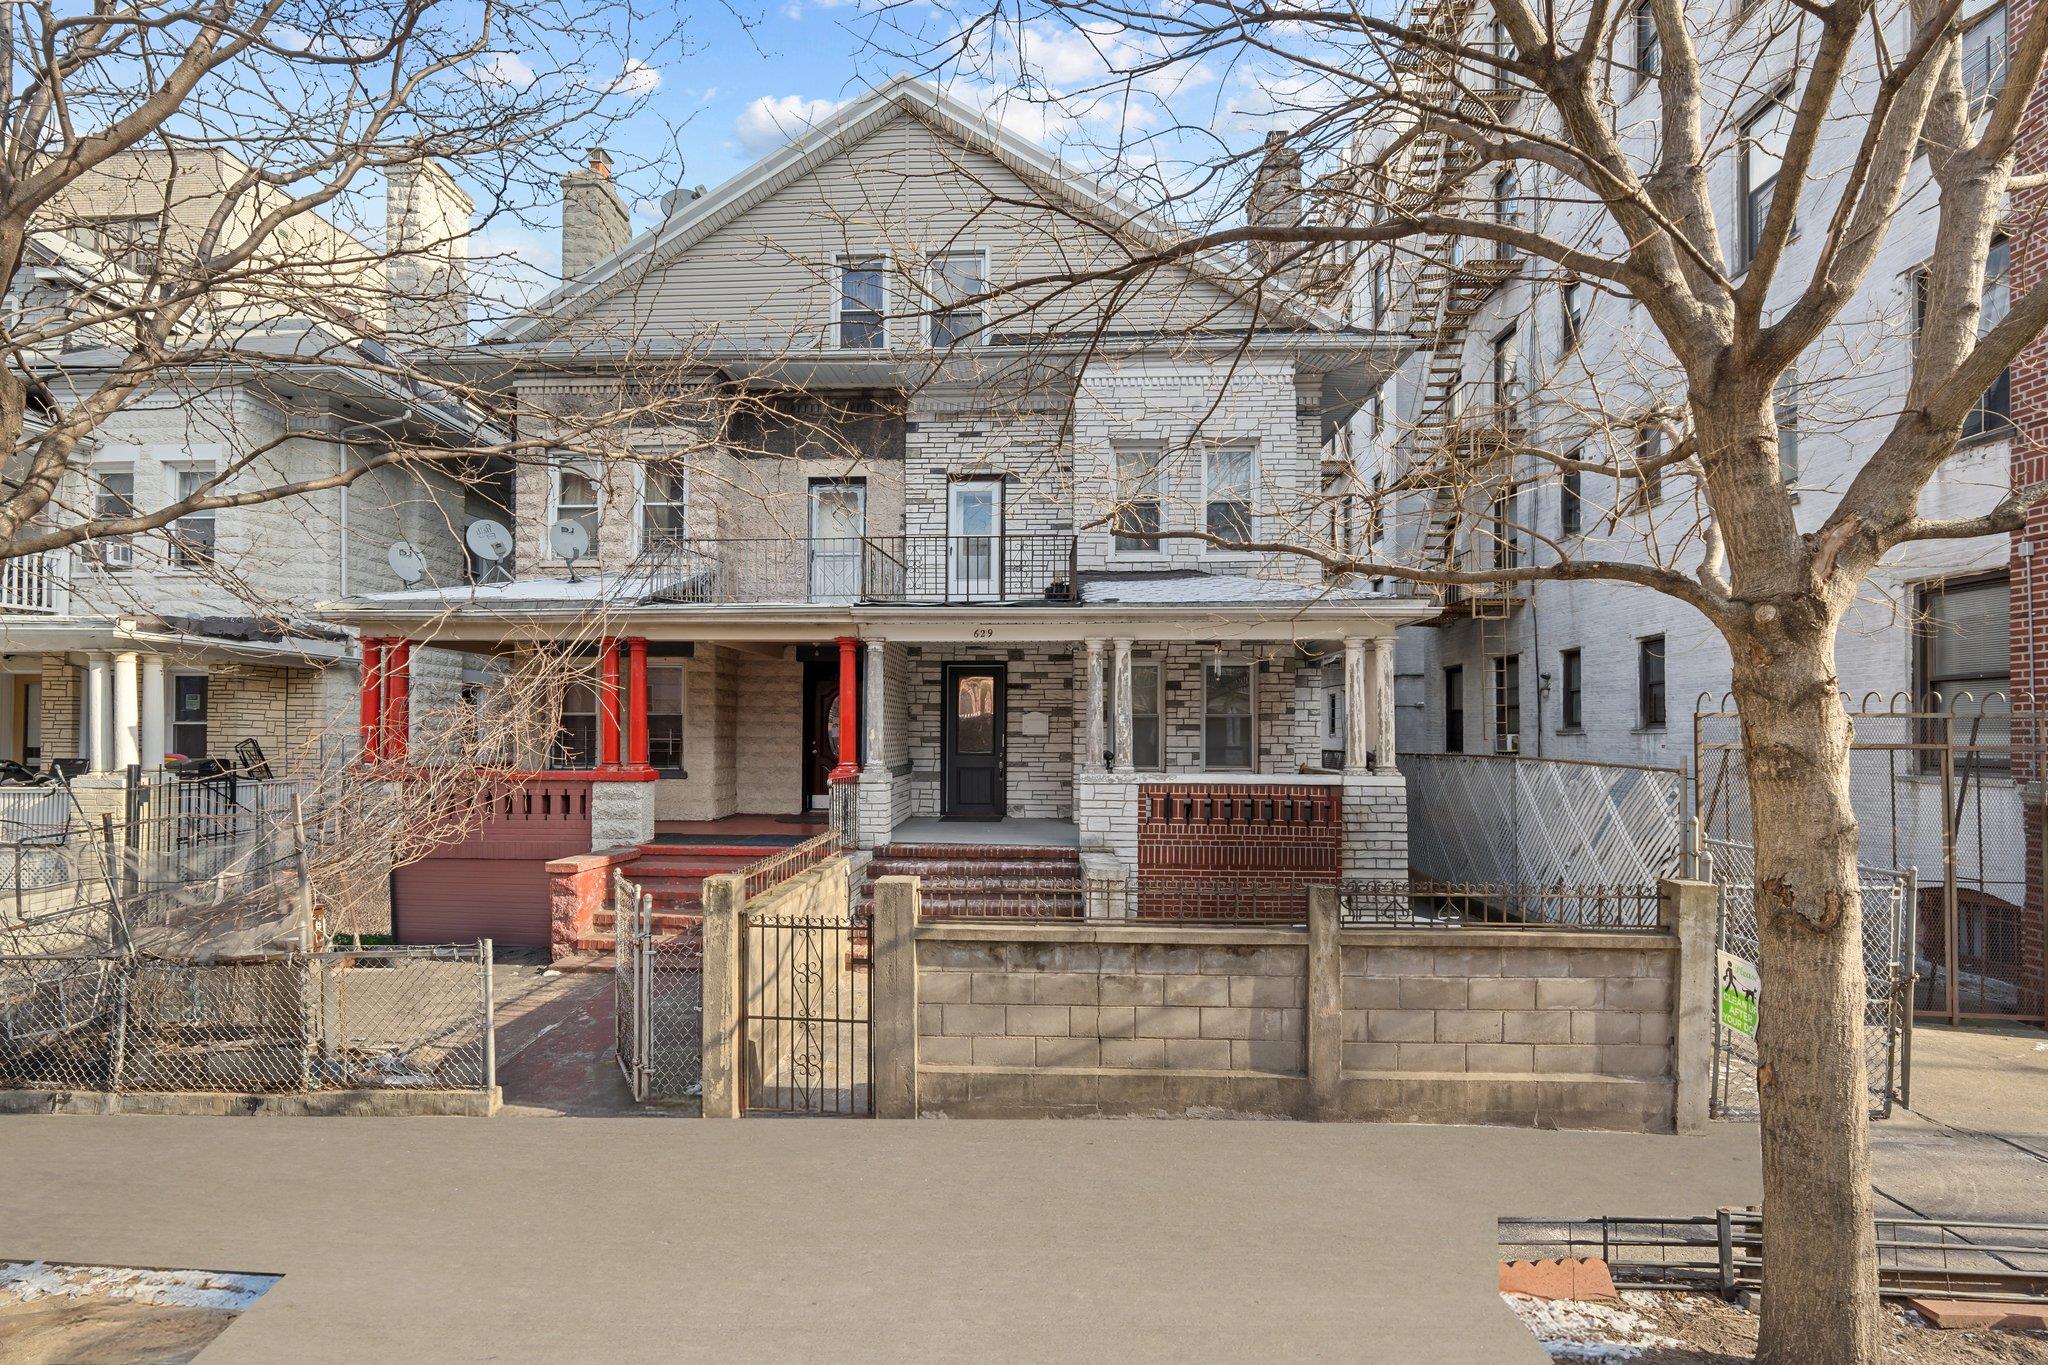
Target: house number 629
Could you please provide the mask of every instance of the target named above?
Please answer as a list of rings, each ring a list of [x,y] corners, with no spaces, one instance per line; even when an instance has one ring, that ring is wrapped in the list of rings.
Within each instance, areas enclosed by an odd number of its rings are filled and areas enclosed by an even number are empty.
[[[974,639],[992,639],[996,632],[993,627],[978,627],[973,630],[972,634]]]

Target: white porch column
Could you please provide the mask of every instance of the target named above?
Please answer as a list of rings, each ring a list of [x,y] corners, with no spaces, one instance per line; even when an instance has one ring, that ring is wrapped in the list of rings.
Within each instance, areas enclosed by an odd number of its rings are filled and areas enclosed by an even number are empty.
[[[167,747],[167,708],[164,665],[161,655],[145,654],[141,661],[140,735],[142,764],[149,767],[160,766]]]
[[[1103,641],[1096,637],[1085,640],[1086,654],[1084,749],[1081,765],[1082,771],[1093,772],[1103,769],[1106,748],[1104,730],[1105,710]]]
[[[1345,772],[1362,773],[1368,771],[1368,754],[1373,742],[1370,729],[1373,714],[1369,697],[1369,677],[1366,640],[1361,637],[1347,637],[1344,642],[1345,736]]]
[[[1372,772],[1391,773],[1397,770],[1396,755],[1394,661],[1394,639],[1390,636],[1377,636],[1368,641],[1365,690],[1370,713],[1369,746],[1373,757]]]
[[[1131,640],[1126,637],[1114,640],[1113,667],[1114,727],[1113,745],[1115,770],[1120,773],[1134,772],[1134,732],[1133,717]]]
[[[886,664],[884,641],[871,638],[865,641],[865,717],[864,732],[865,754],[862,772],[884,771],[885,717],[886,694],[884,681]]]
[[[111,767],[110,656],[103,652],[88,653],[86,680],[86,694],[82,701],[84,732],[83,756],[89,760],[88,770],[95,772],[106,771]]]
[[[111,715],[112,719],[112,767],[123,770],[140,762],[139,655],[131,649],[115,653],[113,660]]]

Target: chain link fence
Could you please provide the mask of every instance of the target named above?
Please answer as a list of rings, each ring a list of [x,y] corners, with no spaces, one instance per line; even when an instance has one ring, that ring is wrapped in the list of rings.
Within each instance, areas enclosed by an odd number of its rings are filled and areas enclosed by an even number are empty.
[[[470,947],[386,947],[202,962],[127,955],[0,957],[0,1088],[132,1092],[213,1092],[282,1094],[361,1089],[488,1090],[495,1085],[489,941]]]
[[[653,898],[622,875],[614,874],[614,998],[617,1059],[636,1101],[675,1102],[701,1094],[702,989],[703,946],[701,924],[679,932],[659,934],[653,929]]]

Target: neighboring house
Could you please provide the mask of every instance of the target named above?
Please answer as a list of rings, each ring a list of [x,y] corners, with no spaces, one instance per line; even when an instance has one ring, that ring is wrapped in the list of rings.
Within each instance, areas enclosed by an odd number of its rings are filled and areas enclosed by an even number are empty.
[[[167,756],[232,758],[252,740],[275,769],[349,752],[354,730],[356,652],[349,631],[311,618],[313,603],[400,584],[386,557],[399,539],[420,545],[436,581],[462,581],[466,562],[443,528],[460,521],[465,489],[439,471],[393,467],[373,471],[349,487],[187,517],[160,531],[0,561],[0,757],[37,768],[64,761],[75,773],[158,767]],[[50,511],[49,521],[163,507],[246,453],[260,456],[228,489],[316,478],[342,471],[365,432],[380,442],[450,443],[473,439],[477,423],[462,407],[378,375],[375,365],[265,363],[265,355],[384,358],[382,346],[462,326],[460,291],[389,297],[380,252],[311,216],[295,222],[278,245],[304,274],[266,299],[215,299],[203,325],[235,328],[243,361],[215,364],[152,384],[98,428]],[[123,354],[116,329],[89,325],[142,286],[155,255],[132,239],[156,228],[144,199],[170,204],[164,254],[182,249],[232,165],[216,153],[188,158],[168,192],[149,154],[85,183],[51,214],[62,226],[36,233],[7,302],[11,336],[39,327],[52,337],[37,363],[62,400],[92,392]],[[406,212],[426,212],[438,227],[469,214],[469,200],[439,170],[393,177],[393,231],[404,232]],[[279,299],[325,297],[319,317],[295,316]],[[437,655],[422,672],[453,680],[458,661]],[[448,265],[459,273],[463,249],[451,241]],[[81,330],[51,327],[67,317]]]
[[[826,812],[858,847],[906,857],[931,844],[957,846],[926,874],[971,874],[983,845],[1039,845],[1108,882],[1139,874],[1404,877],[1406,812],[1390,736],[1392,630],[1428,606],[1354,584],[1327,584],[1314,561],[1170,538],[1197,529],[1230,543],[1288,536],[1329,521],[1333,434],[1406,346],[1254,286],[1238,265],[1203,261],[1118,287],[1094,285],[985,302],[985,288],[1117,259],[1119,234],[1160,232],[1144,215],[928,85],[899,79],[632,239],[602,156],[565,182],[564,259],[582,274],[477,350],[510,368],[524,410],[553,412],[563,426],[652,390],[701,392],[702,416],[639,426],[611,460],[522,463],[516,474],[516,580],[482,588],[359,595],[342,614],[369,635],[483,650],[551,638],[591,658],[590,682],[568,686],[547,778],[587,784],[591,847],[645,843],[669,823]],[[521,873],[517,901],[483,929],[508,942],[548,931],[532,877]],[[401,873],[399,902],[445,905],[453,877],[430,866]],[[589,552],[565,572],[551,530],[578,525]]]

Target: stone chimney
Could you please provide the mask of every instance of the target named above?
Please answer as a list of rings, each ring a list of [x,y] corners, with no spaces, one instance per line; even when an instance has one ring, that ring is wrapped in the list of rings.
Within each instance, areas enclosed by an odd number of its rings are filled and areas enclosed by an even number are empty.
[[[398,346],[446,347],[464,344],[468,339],[467,239],[475,204],[443,167],[429,160],[390,167],[386,173],[387,224],[387,341]]]
[[[590,149],[588,166],[562,178],[562,275],[565,280],[575,279],[623,246],[630,238],[629,211],[611,179],[611,158],[604,148]]]
[[[1254,175],[1247,199],[1246,220],[1253,226],[1298,226],[1302,221],[1302,161],[1300,153],[1288,145],[1288,133],[1274,130],[1266,134],[1262,156]],[[1297,243],[1256,241],[1249,245],[1248,255],[1254,268],[1263,274],[1276,270],[1275,263],[1297,252]]]

